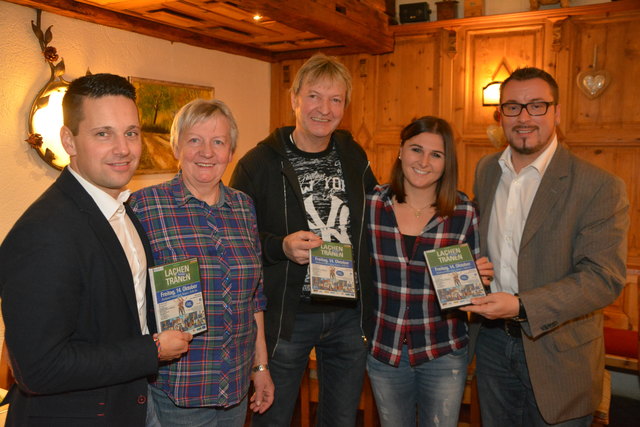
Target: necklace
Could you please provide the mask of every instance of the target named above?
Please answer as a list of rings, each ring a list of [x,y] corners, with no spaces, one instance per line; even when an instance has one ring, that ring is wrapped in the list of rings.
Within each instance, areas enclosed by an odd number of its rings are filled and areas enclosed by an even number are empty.
[[[416,218],[419,218],[424,210],[432,205],[428,204],[423,207],[419,209],[417,209],[414,207],[407,201],[407,205],[414,211],[414,214]]]
[[[418,218],[420,217],[425,209],[432,206],[432,204],[427,204],[421,208],[419,209],[416,208],[408,202],[408,201],[405,197],[405,203],[415,212],[413,212],[415,217]],[[399,204],[396,199],[396,204]]]

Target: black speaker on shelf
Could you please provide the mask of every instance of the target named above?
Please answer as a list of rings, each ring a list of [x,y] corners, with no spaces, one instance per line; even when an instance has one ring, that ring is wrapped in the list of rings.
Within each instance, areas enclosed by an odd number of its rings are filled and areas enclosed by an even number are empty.
[[[400,23],[422,22],[429,21],[431,11],[427,2],[422,2],[420,3],[402,4],[399,6],[400,18]]]

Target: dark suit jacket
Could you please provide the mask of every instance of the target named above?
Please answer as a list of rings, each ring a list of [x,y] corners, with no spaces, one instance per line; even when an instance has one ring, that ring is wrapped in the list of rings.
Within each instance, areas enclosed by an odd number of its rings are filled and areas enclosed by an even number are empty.
[[[562,146],[558,146],[541,182],[528,215],[522,237],[518,261],[519,295],[526,309],[529,322],[523,323],[523,342],[530,376],[538,406],[547,423],[554,423],[590,414],[595,410],[601,399],[604,367],[603,320],[601,309],[615,300],[625,284],[629,204],[623,182],[618,178],[574,156]],[[482,255],[487,255],[486,244],[490,217],[495,193],[501,174],[497,153],[484,158],[478,163],[474,188],[480,212],[480,235]]]
[[[84,425],[143,426],[146,420],[147,377],[157,372],[157,351],[151,336],[141,334],[132,275],[124,252],[112,228],[93,200],[68,170],[64,170],[58,179],[19,219],[0,246],[0,289],[2,293],[2,312],[6,328],[6,340],[17,385],[11,392],[7,425]],[[135,216],[128,213],[138,230],[147,251],[147,259],[151,259],[147,240]]]

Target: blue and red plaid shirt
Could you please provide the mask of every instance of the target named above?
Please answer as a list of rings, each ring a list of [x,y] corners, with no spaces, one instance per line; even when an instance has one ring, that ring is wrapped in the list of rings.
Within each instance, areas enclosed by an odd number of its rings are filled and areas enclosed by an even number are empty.
[[[464,347],[468,342],[466,313],[455,309],[441,311],[427,268],[423,254],[425,250],[459,244],[467,242],[476,258],[479,253],[476,210],[466,195],[460,193],[453,215],[449,217],[434,216],[416,239],[413,248],[406,248],[404,239],[398,228],[389,185],[378,185],[367,198],[368,212],[368,236],[373,262],[373,281],[376,292],[374,306],[375,327],[372,342],[372,354],[376,359],[393,366],[399,366],[404,339],[407,343],[410,365],[415,366]]]
[[[165,391],[177,405],[187,407],[214,406],[227,407],[240,402],[248,390],[255,348],[257,330],[253,313],[264,310],[266,300],[262,292],[262,268],[260,246],[253,202],[246,194],[220,184],[221,195],[219,204],[211,206],[193,196],[184,184],[181,173],[170,181],[138,191],[131,196],[130,204],[143,225],[151,244],[155,264],[163,264],[194,257],[198,258],[207,318],[208,330],[195,336],[190,344],[188,353],[178,360],[161,367],[155,385]]]

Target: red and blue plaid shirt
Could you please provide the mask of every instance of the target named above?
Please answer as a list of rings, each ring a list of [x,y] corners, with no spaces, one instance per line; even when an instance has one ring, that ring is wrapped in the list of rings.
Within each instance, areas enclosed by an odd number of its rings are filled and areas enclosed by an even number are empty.
[[[260,246],[253,202],[246,194],[220,184],[221,193],[220,202],[213,207],[195,198],[185,186],[179,172],[173,180],[135,192],[130,199],[130,204],[141,222],[149,238],[156,264],[162,264],[194,257],[198,258],[207,318],[208,330],[195,336],[190,344],[188,353],[178,360],[161,367],[155,385],[165,391],[177,405],[186,407],[213,406],[227,407],[239,403],[248,391],[255,347],[257,329],[254,320],[254,313],[263,310],[266,304],[262,291],[262,268]]]
[[[476,210],[466,195],[460,193],[453,215],[449,217],[434,216],[416,239],[412,249],[405,247],[405,241],[397,226],[389,185],[379,185],[367,197],[368,213],[368,236],[373,262],[373,281],[376,292],[374,306],[375,327],[372,342],[372,354],[376,359],[393,366],[399,365],[404,339],[407,343],[410,364],[414,366],[447,354],[468,344],[466,313],[455,309],[441,311],[427,268],[423,251],[467,242],[476,257],[479,253]]]

